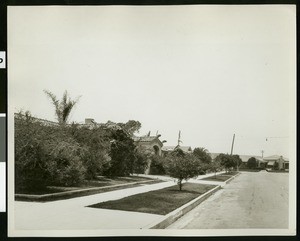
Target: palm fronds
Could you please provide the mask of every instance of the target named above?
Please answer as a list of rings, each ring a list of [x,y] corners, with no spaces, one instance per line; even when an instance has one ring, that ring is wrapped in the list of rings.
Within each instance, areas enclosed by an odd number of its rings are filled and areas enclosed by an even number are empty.
[[[74,107],[78,102],[80,98],[81,97],[78,97],[74,100],[70,100],[72,99],[68,96],[68,92],[66,90],[64,93],[61,101],[59,101],[55,95],[51,92],[47,90],[44,90],[44,92],[50,99],[55,108],[55,112],[58,122],[63,125],[67,123],[69,117],[71,112]]]

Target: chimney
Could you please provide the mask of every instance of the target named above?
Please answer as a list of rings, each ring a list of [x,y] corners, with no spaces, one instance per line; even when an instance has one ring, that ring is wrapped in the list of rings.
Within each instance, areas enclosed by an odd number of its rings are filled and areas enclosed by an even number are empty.
[[[89,118],[85,118],[85,124],[90,124],[88,125],[93,124],[95,123],[94,120],[95,119]]]

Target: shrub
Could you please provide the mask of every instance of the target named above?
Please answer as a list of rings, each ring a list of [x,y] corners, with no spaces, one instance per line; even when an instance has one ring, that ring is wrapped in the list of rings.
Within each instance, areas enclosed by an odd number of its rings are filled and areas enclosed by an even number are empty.
[[[15,119],[15,168],[16,190],[25,188],[34,189],[39,189],[51,184],[71,185],[80,183],[85,172],[85,169],[82,164],[81,159],[86,150],[80,146],[73,138],[69,136],[65,129],[59,126],[47,126],[31,117],[31,116],[28,112]]]
[[[132,138],[128,135],[122,130],[118,129],[120,130],[115,130],[112,135],[113,140],[111,146],[109,156],[110,154],[111,159],[109,168],[103,173],[108,176],[127,176],[133,173],[135,160],[136,156],[135,155],[135,149],[136,147]]]
[[[145,152],[141,150],[137,149],[135,153],[135,157],[133,167],[133,172],[139,174],[143,174],[148,166],[148,161],[149,155]]]
[[[156,155],[152,155],[150,158],[151,161],[150,170],[149,174],[156,175],[165,175],[166,173],[166,171],[164,167],[164,158],[160,156]]]
[[[97,127],[90,129],[87,127],[80,127],[74,123],[68,130],[78,143],[87,150],[84,154],[82,158],[83,164],[86,169],[85,177],[88,179],[94,179],[98,175],[102,175],[105,171],[105,170],[109,168],[111,159],[109,155],[110,146],[111,132],[103,127]]]

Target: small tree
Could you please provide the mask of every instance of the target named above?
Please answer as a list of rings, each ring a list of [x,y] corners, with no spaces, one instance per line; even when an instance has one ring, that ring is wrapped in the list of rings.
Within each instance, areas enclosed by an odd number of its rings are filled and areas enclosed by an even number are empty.
[[[236,161],[234,157],[230,155],[226,154],[222,154],[224,153],[221,154],[216,157],[216,160],[221,163],[219,164],[224,167],[226,170],[226,172],[231,168],[236,166]]]
[[[248,159],[247,163],[247,167],[251,169],[252,169],[256,168],[257,164],[257,162],[255,158],[256,157],[252,157]]]
[[[238,170],[239,165],[240,167],[243,162],[242,161],[242,160],[239,155],[234,155],[232,157],[234,158],[235,164],[235,166]]]
[[[189,154],[185,154],[182,150],[178,149],[173,152],[167,158],[166,157],[165,168],[168,174],[172,177],[177,178],[177,183],[181,192],[182,188],[182,181],[191,178],[198,176],[199,172],[199,170],[201,167],[201,163],[194,156]]]
[[[219,161],[217,160],[215,160],[211,162],[208,167],[208,171],[209,169],[210,171],[215,173],[215,179],[216,177],[216,173],[220,170],[221,166]]]

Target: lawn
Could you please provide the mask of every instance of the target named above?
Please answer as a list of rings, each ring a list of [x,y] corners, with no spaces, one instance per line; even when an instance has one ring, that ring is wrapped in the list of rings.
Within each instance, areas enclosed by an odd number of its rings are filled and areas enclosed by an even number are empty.
[[[233,176],[237,174],[239,172],[227,172],[229,173],[218,174],[218,175],[205,178],[201,179],[202,180],[213,181],[219,181],[224,182],[229,179]]]
[[[70,191],[77,190],[81,190],[96,187],[108,187],[123,184],[128,184],[138,182],[151,181],[152,185],[156,180],[154,180],[149,178],[136,176],[122,177],[115,177],[111,178],[100,176],[99,175],[96,179],[92,180],[85,180],[81,185],[74,187],[52,186],[50,186],[38,189],[28,189],[30,188],[24,189],[16,188],[16,194],[20,194],[41,195],[46,194],[56,193]]]
[[[37,190],[20,190],[16,191],[16,194],[26,194],[21,196],[16,196],[15,200],[24,201],[41,201],[43,202],[48,201],[61,200],[90,195],[112,191],[144,185],[149,185],[158,183],[163,182],[162,180],[146,178],[142,177],[133,176],[131,177],[124,177],[108,178],[100,177],[96,179],[98,180],[87,181],[82,185],[78,187],[59,187],[55,186],[47,187]],[[46,194],[55,194],[53,195],[40,196]],[[28,196],[26,195],[32,195],[35,197]],[[121,186],[115,186],[119,184]],[[69,192],[71,191],[77,191],[75,192]]]
[[[183,186],[183,190],[179,192],[178,185],[162,189],[134,195],[117,200],[104,202],[95,204],[88,206],[94,208],[111,209],[116,210],[131,211],[147,213],[165,215],[185,204],[215,187],[214,185],[209,185],[190,183],[185,183]]]

